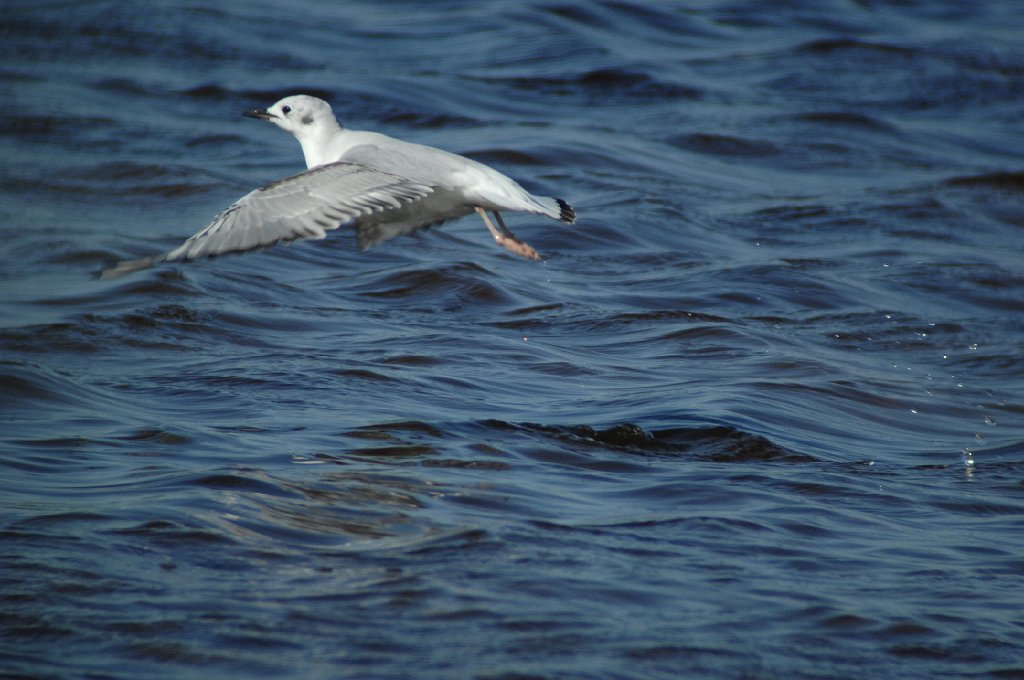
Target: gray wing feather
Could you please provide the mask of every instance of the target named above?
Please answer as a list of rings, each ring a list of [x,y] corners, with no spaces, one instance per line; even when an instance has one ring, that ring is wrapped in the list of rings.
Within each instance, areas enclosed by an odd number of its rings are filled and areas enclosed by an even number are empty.
[[[302,239],[322,239],[327,232],[348,224],[359,227],[361,220],[370,219],[387,212],[400,211],[434,193],[435,189],[427,184],[352,162],[338,162],[317,167],[260,188],[246,195],[215,217],[210,224],[170,252],[137,260],[119,262],[99,273],[101,278],[113,278],[144,269],[164,261],[177,261],[266,248],[278,243]]]
[[[404,142],[384,146],[377,144],[360,144],[349,149],[341,156],[344,161],[363,165],[419,181],[434,184],[442,180],[457,168],[445,152],[429,147],[423,147]],[[398,140],[387,140],[394,142]]]
[[[165,255],[162,260],[173,261],[265,248],[277,243],[303,239],[323,239],[328,231],[377,212],[395,209],[423,198],[433,192],[431,186],[354,163],[340,162],[317,167],[253,191],[222,212],[205,228]]]

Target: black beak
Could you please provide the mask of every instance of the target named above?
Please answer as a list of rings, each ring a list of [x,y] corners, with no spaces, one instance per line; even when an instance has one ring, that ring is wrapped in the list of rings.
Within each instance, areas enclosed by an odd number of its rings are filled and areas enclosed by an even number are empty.
[[[264,109],[251,109],[243,112],[243,116],[265,120],[270,120],[274,116]]]

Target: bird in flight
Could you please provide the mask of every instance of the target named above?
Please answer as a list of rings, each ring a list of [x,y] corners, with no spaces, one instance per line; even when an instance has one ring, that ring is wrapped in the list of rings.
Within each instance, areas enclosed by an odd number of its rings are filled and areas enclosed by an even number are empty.
[[[532,195],[511,178],[480,162],[433,147],[399,140],[380,133],[345,129],[339,124],[328,102],[302,94],[285,97],[266,109],[248,110],[244,115],[272,123],[294,135],[301,145],[308,170],[252,191],[215,217],[209,225],[169,252],[137,260],[122,261],[100,273],[105,278],[123,275],[163,262],[171,262],[267,248],[279,242],[325,238],[326,232],[345,226],[354,227],[361,248],[476,212],[499,245],[525,258],[541,259],[536,250],[511,233],[500,214],[504,211],[522,211],[546,216],[567,224],[575,223],[575,211],[564,199]]]

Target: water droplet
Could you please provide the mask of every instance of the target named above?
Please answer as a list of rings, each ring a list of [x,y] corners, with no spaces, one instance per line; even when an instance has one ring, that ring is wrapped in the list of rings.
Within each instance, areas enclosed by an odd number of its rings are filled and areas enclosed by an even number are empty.
[[[962,454],[962,460],[967,468],[972,468],[974,465],[973,453],[970,448],[964,447]]]

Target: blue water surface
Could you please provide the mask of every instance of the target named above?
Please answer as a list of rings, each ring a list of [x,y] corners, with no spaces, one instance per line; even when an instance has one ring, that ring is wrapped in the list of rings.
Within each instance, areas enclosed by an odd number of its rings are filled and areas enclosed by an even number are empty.
[[[1024,45],[1024,15],[1014,3],[844,1],[775,3],[179,1],[154,3],[10,1],[1,10],[0,269],[0,676],[16,678],[741,678],[1024,678]],[[532,263],[497,247],[476,216],[359,251],[351,231],[254,254],[159,267],[111,281],[96,276],[107,265],[172,249],[246,192],[304,168],[295,139],[239,113],[300,91],[330,100],[342,123],[460,152],[501,169],[534,192],[566,198],[580,214],[576,226],[510,213],[509,225],[545,257]]]

